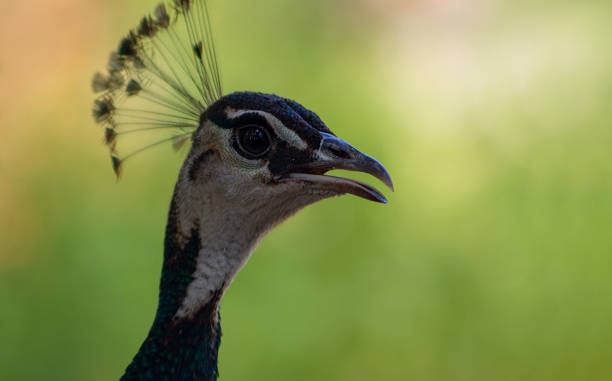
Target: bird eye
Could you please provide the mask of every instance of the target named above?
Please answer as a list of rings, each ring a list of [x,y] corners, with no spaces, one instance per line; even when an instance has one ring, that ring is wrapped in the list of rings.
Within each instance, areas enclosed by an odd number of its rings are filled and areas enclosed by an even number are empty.
[[[270,138],[268,132],[262,128],[254,125],[250,125],[241,128],[238,130],[237,139],[238,146],[243,153],[248,157],[259,157],[268,152],[270,145]]]

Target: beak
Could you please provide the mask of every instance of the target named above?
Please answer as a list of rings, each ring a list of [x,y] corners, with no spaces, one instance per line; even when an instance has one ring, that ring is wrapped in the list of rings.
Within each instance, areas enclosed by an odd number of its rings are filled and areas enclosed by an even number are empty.
[[[321,190],[326,191],[339,195],[348,193],[376,202],[387,203],[386,198],[375,188],[363,182],[347,178],[325,175],[327,171],[338,169],[367,173],[377,178],[393,191],[393,183],[387,170],[375,159],[361,152],[345,141],[327,133],[321,133],[322,139],[319,149],[315,154],[312,162],[300,165],[282,178],[281,181],[288,182],[300,182]]]

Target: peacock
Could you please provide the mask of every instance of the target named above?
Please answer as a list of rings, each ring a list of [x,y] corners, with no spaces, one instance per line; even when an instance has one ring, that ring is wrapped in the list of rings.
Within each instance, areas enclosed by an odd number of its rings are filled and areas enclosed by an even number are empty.
[[[219,305],[230,284],[266,233],[304,207],[327,198],[348,194],[385,204],[386,198],[373,187],[357,180],[326,175],[329,170],[339,169],[362,172],[376,177],[393,190],[391,176],[380,163],[334,135],[318,116],[295,101],[275,95],[248,91],[223,94],[208,8],[206,0],[174,0],[159,5],[120,41],[118,48],[111,53],[105,72],[95,74],[92,84],[96,96],[93,109],[94,120],[104,129],[104,140],[110,151],[112,167],[117,177],[121,176],[126,160],[147,149],[168,142],[177,150],[188,147],[188,152],[180,170],[170,203],[164,243],[164,255],[157,312],[147,337],[120,380],[216,380],[219,376],[217,361],[221,335]]]

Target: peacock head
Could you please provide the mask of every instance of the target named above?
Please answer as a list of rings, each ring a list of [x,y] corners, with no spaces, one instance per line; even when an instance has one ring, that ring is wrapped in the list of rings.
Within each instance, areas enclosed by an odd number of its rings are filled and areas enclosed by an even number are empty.
[[[234,220],[248,215],[259,233],[273,226],[305,206],[329,197],[351,194],[373,201],[386,203],[385,197],[373,187],[357,180],[326,175],[329,170],[340,169],[372,174],[393,190],[391,178],[383,166],[373,158],[362,153],[332,133],[316,114],[292,100],[273,95],[253,92],[239,92],[223,95],[211,29],[206,10],[206,0],[173,1],[170,12],[163,3],[157,7],[153,15],[144,17],[139,26],[122,39],[117,50],[110,55],[107,74],[99,73],[93,79],[93,90],[102,94],[95,102],[93,111],[96,121],[105,127],[106,142],[111,151],[113,168],[118,176],[125,161],[145,149],[171,140],[176,149],[191,139],[191,148],[183,165],[177,186],[177,196],[190,205],[204,205],[209,213],[213,207],[221,214],[225,210],[240,213]],[[119,155],[117,143],[124,135],[145,136],[139,132],[170,132],[171,136],[157,140],[124,156]],[[176,44],[177,35],[183,28],[190,45]]]
[[[220,98],[201,114],[199,128],[194,132],[192,146],[179,180],[184,184],[190,184],[202,193],[216,198],[221,202],[239,205],[251,211],[251,216],[262,215],[262,223],[274,224],[307,205],[329,197],[352,194],[372,201],[386,203],[385,197],[372,186],[353,179],[326,175],[328,171],[336,169],[363,172],[374,176],[392,189],[392,181],[386,169],[375,159],[359,151],[345,141],[335,136],[316,114],[294,101],[274,95],[251,92],[236,92]]]

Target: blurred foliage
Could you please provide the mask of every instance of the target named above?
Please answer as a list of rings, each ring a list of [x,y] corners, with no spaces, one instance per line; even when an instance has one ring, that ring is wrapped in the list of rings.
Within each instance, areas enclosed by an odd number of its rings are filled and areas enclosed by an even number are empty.
[[[269,235],[227,293],[222,306],[224,334],[220,357],[221,380],[608,380],[612,371],[612,235],[612,131],[611,8],[608,2],[551,2],[454,0],[265,1],[212,1],[212,10],[226,92],[243,89],[273,92],[295,99],[319,113],[334,132],[385,163],[397,186],[386,207],[350,197],[326,201],[308,208]],[[90,79],[122,35],[154,3],[150,1],[43,1],[2,4],[5,20],[0,27],[0,122],[4,136],[0,141],[0,370],[1,380],[117,380],[147,333],[155,311],[166,213],[181,157],[166,147],[142,155],[125,168],[124,180],[115,183],[100,135],[90,116]]]

